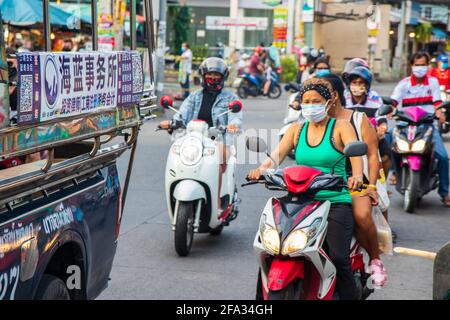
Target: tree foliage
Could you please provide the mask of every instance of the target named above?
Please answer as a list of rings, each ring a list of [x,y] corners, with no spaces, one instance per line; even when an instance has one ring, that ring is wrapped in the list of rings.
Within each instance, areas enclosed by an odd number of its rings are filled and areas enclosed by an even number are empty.
[[[178,54],[181,52],[181,47],[182,43],[187,41],[191,22],[191,10],[186,6],[169,6],[168,13],[171,19],[172,29],[174,33],[174,37],[172,43],[174,51]]]

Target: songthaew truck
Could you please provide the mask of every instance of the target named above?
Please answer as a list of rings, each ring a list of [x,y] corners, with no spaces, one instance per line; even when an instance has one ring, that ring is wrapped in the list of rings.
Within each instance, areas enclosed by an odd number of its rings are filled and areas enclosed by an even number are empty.
[[[94,299],[107,287],[117,244],[120,227],[139,131],[143,117],[156,101],[152,91],[144,91],[144,74],[149,71],[143,68],[143,53],[136,50],[136,9],[131,9],[130,21],[131,31],[130,49],[121,51],[99,51],[97,28],[92,28],[92,50],[77,52],[52,51],[50,33],[51,6],[48,0],[44,0],[41,25],[44,31],[44,50],[22,52],[8,56],[6,45],[1,36],[0,131],[0,299]],[[145,1],[148,55],[151,59],[153,50],[153,26],[150,0]],[[130,156],[123,186],[119,178],[116,160],[125,153]],[[90,25],[97,26],[97,3],[93,0]],[[17,71],[17,79],[10,78]],[[1,12],[3,18],[10,12]],[[9,107],[16,104],[16,111]],[[137,1],[131,0],[131,8]],[[15,23],[8,19],[8,25]]]

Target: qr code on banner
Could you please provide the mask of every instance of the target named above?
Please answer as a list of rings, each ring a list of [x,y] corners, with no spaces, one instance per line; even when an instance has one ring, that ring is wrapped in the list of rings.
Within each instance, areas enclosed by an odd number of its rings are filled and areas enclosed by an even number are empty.
[[[132,56],[133,85],[133,93],[138,93],[143,91],[143,76],[142,63],[141,58],[139,54],[135,54],[133,55]]]
[[[32,104],[33,94],[32,90],[33,80],[33,76],[31,75],[22,75],[20,79],[20,112],[28,112],[32,111]]]

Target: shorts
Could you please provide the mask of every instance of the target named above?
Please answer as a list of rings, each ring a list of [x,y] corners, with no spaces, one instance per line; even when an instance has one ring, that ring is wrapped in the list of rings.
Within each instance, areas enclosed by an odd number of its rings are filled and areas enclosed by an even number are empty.
[[[379,150],[381,157],[386,156],[390,157],[391,153],[391,151],[389,143],[386,139],[387,138],[382,138],[384,139],[379,140]]]

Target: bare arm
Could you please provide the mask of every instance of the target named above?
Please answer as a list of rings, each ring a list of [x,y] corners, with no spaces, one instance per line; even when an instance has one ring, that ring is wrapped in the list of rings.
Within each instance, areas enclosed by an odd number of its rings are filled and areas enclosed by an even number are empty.
[[[363,162],[361,157],[351,157],[350,160],[352,168],[352,177],[348,178],[349,189],[353,190],[358,188],[362,184],[363,172]],[[347,122],[341,121],[336,122],[340,125],[337,126],[340,140],[339,143],[345,146],[352,142],[358,141],[356,134],[352,126]]]
[[[285,158],[288,154],[295,146],[294,140],[296,136],[296,133],[299,129],[299,124],[295,124],[297,123],[291,125],[276,148],[272,151],[271,156],[276,162],[275,164],[270,158],[266,158],[262,163],[258,169],[253,170],[249,173],[248,177],[253,180],[257,180],[261,175],[264,170],[269,169],[273,167],[282,163]]]
[[[379,166],[380,160],[378,156],[378,139],[377,134],[375,130],[370,123],[366,115],[364,113],[362,123],[362,130],[363,134],[362,134],[364,142],[368,145],[368,152],[367,154],[369,170],[369,184],[375,185],[379,175]]]

